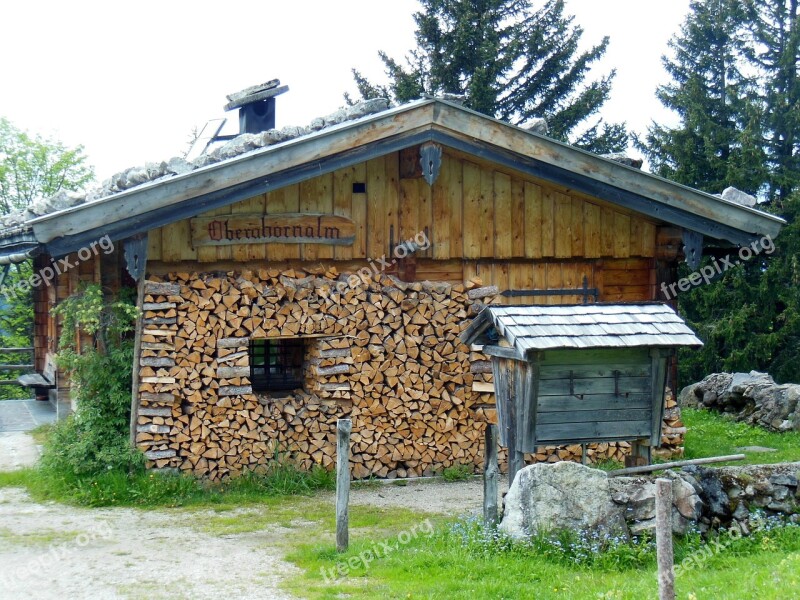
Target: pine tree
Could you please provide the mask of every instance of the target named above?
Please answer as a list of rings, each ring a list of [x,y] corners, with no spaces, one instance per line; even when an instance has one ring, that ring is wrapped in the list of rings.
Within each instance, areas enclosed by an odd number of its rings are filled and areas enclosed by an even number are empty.
[[[534,12],[531,0],[421,0],[422,11],[415,13],[417,47],[408,54],[404,65],[380,51],[389,81],[387,85],[373,84],[354,68],[353,73],[358,93],[364,98],[384,96],[401,103],[426,95],[453,94],[466,96],[465,105],[479,112],[518,124],[535,117],[545,117],[552,137],[602,152],[622,150],[627,146],[628,136],[623,124],[604,124],[599,120],[587,126],[587,120],[596,115],[609,96],[614,72],[589,83],[585,83],[592,66],[604,55],[609,43],[607,36],[599,44],[581,53],[578,49],[583,30],[573,22],[575,17],[564,15],[564,0],[549,0]]]
[[[681,310],[706,344],[701,350],[682,353],[679,361],[681,384],[691,383],[714,371],[768,371],[777,381],[800,381],[800,198],[797,158],[798,130],[798,57],[797,0],[692,1],[690,14],[672,46],[674,57],[664,62],[673,80],[657,90],[661,101],[680,116],[680,125],[671,128],[655,124],[640,143],[656,173],[714,193],[730,184],[770,200],[776,197],[775,207],[788,222],[775,242],[776,251],[759,255],[725,273],[717,282],[693,289],[679,298]],[[685,265],[681,276],[689,274]]]
[[[657,95],[661,102],[680,117],[680,123],[673,127],[653,123],[644,139],[637,139],[637,145],[647,157],[653,171],[662,176],[715,194],[730,185],[754,194],[758,191],[766,176],[765,154],[762,145],[762,109],[757,97],[755,80],[743,74],[743,55],[745,48],[743,25],[746,14],[738,0],[692,1],[690,15],[682,26],[680,35],[668,44],[675,56],[662,58],[665,68],[672,78],[671,82],[658,88]]]
[[[799,0],[746,0],[748,30],[751,38],[747,53],[751,65],[755,67],[761,80],[761,95],[765,108],[764,123],[766,131],[765,147],[767,151],[769,167],[769,198],[781,205],[795,190],[800,189],[800,19]]]

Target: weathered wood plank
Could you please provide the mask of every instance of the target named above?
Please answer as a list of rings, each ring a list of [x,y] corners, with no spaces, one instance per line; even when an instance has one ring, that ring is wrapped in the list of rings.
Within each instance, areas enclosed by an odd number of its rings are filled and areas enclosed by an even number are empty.
[[[582,399],[574,396],[539,396],[538,401],[539,411],[544,412],[573,411],[583,411],[592,412],[605,409],[647,409],[652,406],[650,394],[632,394],[627,397],[614,396],[613,394],[598,394],[584,395]]]
[[[539,185],[526,181],[524,184],[524,198],[525,208],[524,213],[525,235],[525,256],[529,258],[541,258],[543,245],[542,239],[543,235],[543,214],[542,189]]]
[[[414,232],[414,236],[424,231],[427,226],[429,234],[435,224],[433,223],[432,200],[432,187],[422,178],[416,180],[417,184],[417,192],[419,205],[418,212],[418,229]],[[417,253],[417,258],[424,257],[432,257],[432,250],[430,247],[425,250]]]
[[[450,208],[450,230],[449,241],[451,258],[462,258],[464,243],[463,236],[463,166],[463,162],[445,154],[445,161],[443,165],[447,169],[444,173],[444,181],[442,185],[446,185],[447,202]]]
[[[345,217],[352,220],[353,216],[353,197],[354,167],[347,167],[349,168],[339,169],[333,173],[333,214],[339,216]],[[334,248],[334,258],[338,260],[349,260],[353,258],[353,245],[346,246],[338,246]],[[359,225],[354,222],[354,228]]]
[[[539,396],[597,394],[613,394],[618,389],[619,395],[645,393],[650,392],[650,377],[628,377],[620,376],[619,378],[611,377],[605,377],[562,379],[550,379],[539,381]]]
[[[482,211],[481,200],[481,169],[473,163],[465,161],[463,165],[463,250],[465,258],[479,258],[481,254],[481,227]]]
[[[367,255],[371,257],[380,257],[387,253],[388,247],[388,232],[384,231],[384,224],[386,208],[385,169],[385,157],[380,157],[368,161],[366,167],[367,191],[367,217],[366,238]]]
[[[585,238],[584,209],[585,202],[581,199],[576,197],[572,197],[571,233],[572,234],[571,245],[571,252],[572,256],[579,257],[584,256]]]
[[[450,258],[451,212],[451,206],[450,198],[453,172],[451,166],[452,158],[443,154],[440,174],[432,189],[432,208],[433,216],[432,221],[431,240],[433,244],[433,258],[446,260]]]
[[[584,202],[584,250],[583,255],[587,258],[597,258],[602,256],[601,212],[600,207],[589,202]]]
[[[604,363],[602,364],[596,364],[574,365],[570,367],[562,365],[543,365],[540,370],[539,378],[542,380],[549,379],[560,379],[569,378],[571,373],[573,377],[580,378],[598,378],[609,377],[613,378],[615,371],[619,371],[621,377],[650,377],[650,365],[643,363],[636,364],[626,363],[612,364]]]
[[[418,183],[419,179],[401,179],[399,182],[400,193],[399,204],[399,230],[395,234],[397,237],[395,241],[397,243],[413,238],[419,231],[420,226],[419,213],[419,188]]]
[[[395,232],[395,244],[405,241],[406,237],[402,240],[397,239],[399,228],[399,185],[400,179],[399,168],[399,153],[392,153],[384,156],[384,166],[385,172],[383,186],[385,196],[383,229],[386,246],[385,252],[389,251],[388,245],[391,229]],[[429,186],[426,185],[429,193]]]
[[[630,228],[631,220],[630,216],[615,211],[614,218],[614,227],[613,231],[614,239],[614,249],[613,256],[617,258],[625,258],[630,256]]]
[[[542,257],[551,257],[555,256],[555,233],[556,229],[555,220],[555,192],[548,188],[544,188],[542,196],[541,242],[542,243],[541,254]]]
[[[577,411],[540,411],[538,415],[538,423],[542,425],[549,424],[578,423],[601,421],[645,421],[650,419],[652,415],[652,411],[647,408],[623,408],[618,410],[605,409],[588,411],[587,410]]]
[[[251,214],[264,215],[266,204],[266,195],[262,194],[234,204],[231,208],[232,218],[239,214]],[[235,244],[232,251],[233,260],[243,261],[254,260],[264,260],[266,257],[266,250],[264,244]]]
[[[367,231],[368,205],[369,197],[368,193],[353,193],[352,202],[352,218],[356,225],[355,240],[352,249],[352,254],[353,258],[367,258]],[[366,183],[366,163],[359,163],[353,167],[353,179],[355,183]]]
[[[554,225],[554,254],[556,258],[568,258],[572,256],[572,240],[573,236],[572,207],[572,199],[567,195],[555,192],[554,197],[555,202]]]
[[[267,198],[266,207],[268,214],[277,214],[296,213],[300,211],[299,185],[292,185],[276,190],[269,193]],[[293,243],[279,244],[270,244],[267,250],[267,257],[272,261],[295,259],[300,259],[301,244]]]
[[[650,431],[650,419],[639,421],[598,421],[591,423],[538,424],[536,432],[536,438],[540,444],[554,445],[563,443],[598,440],[630,439],[648,436]]]
[[[494,178],[494,249],[493,256],[499,259],[510,258],[513,254],[513,237],[512,224],[514,217],[513,213],[511,177],[503,172],[494,171]]]
[[[489,168],[483,167],[480,173],[480,221],[478,225],[480,229],[480,257],[491,257],[494,252],[494,221],[495,217],[494,196],[494,172]]]

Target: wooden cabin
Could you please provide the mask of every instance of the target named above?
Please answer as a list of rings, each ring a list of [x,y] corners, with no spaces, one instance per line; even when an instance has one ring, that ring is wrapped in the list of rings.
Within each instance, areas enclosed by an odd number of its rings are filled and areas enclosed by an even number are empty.
[[[69,200],[72,206],[27,215],[0,233],[0,262],[31,256],[38,271],[63,258],[74,266],[36,287],[36,366],[41,374],[51,371],[60,327],[48,310],[88,282],[100,282],[111,296],[122,286],[135,287],[142,316],[137,330],[132,403],[132,440],[146,454],[152,467],[178,469],[215,479],[261,467],[280,452],[304,467],[334,464],[336,418],[352,417],[354,476],[409,477],[432,474],[456,463],[480,465],[483,423],[497,418],[489,357],[472,349],[458,338],[486,305],[548,305],[660,301],[685,253],[698,260],[703,247],[745,245],[779,232],[782,221],[774,216],[694,190],[438,99],[427,99],[388,109],[386,101],[372,100],[314,121],[311,126],[245,134],[189,163],[181,158],[123,171],[86,198]],[[63,373],[53,376],[51,396],[65,413],[70,407],[69,384]],[[628,445],[607,443],[588,447],[594,459],[622,456]],[[532,458],[554,460],[581,452],[573,448],[540,447]],[[97,251],[98,239],[114,243],[111,252]]]

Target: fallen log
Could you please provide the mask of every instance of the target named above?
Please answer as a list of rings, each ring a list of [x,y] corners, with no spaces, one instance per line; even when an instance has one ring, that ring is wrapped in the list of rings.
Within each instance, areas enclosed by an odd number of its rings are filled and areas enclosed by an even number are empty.
[[[607,472],[608,477],[646,473],[692,465],[698,465],[743,460],[747,457],[743,454],[694,459],[642,466],[625,468]]]

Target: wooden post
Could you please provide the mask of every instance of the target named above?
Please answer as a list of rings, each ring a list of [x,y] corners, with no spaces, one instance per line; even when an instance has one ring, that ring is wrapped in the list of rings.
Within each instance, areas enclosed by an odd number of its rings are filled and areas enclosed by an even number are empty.
[[[656,495],[655,499],[656,511],[656,534],[659,600],[675,600],[674,579],[672,532],[672,483],[670,479],[658,478],[656,482]]]
[[[636,467],[650,465],[652,456],[651,451],[650,440],[639,440],[631,441],[631,451],[630,455],[626,456],[624,460],[624,464],[626,468]]]
[[[485,452],[484,475],[484,523],[485,527],[490,528],[497,524],[498,518],[498,506],[497,502],[498,492],[498,477],[499,473],[498,462],[497,431],[497,426],[488,422],[485,431]]]
[[[350,446],[350,435],[352,428],[352,419],[337,419],[337,448],[336,491],[336,544],[338,552],[344,552],[348,549],[349,541],[349,515],[348,511],[350,482],[351,477],[349,464]]]
[[[508,445],[508,468],[509,488],[513,483],[514,479],[518,471],[524,467],[524,454],[518,451],[518,438],[517,411],[516,407],[517,401],[516,379],[515,374],[512,370],[513,361],[507,360],[505,364],[507,384],[509,392],[506,399],[507,413],[508,417],[506,421],[507,427],[507,432],[506,437]]]
[[[124,242],[124,255],[126,262],[126,266],[133,279],[137,281],[137,292],[136,305],[139,312],[136,320],[134,332],[134,350],[132,374],[130,421],[129,439],[131,447],[136,449],[136,440],[139,404],[141,343],[142,343],[144,291],[145,287],[148,243],[148,234],[146,233]]]

